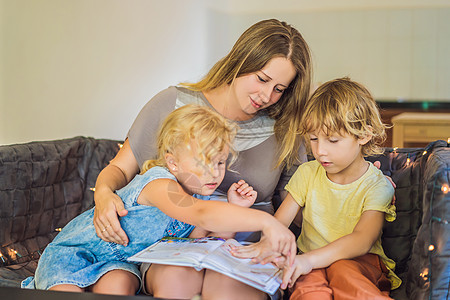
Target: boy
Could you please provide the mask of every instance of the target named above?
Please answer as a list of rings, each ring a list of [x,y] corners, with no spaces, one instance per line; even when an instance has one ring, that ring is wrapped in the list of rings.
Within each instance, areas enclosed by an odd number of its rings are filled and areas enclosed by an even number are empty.
[[[395,207],[390,203],[394,193],[392,185],[373,164],[365,160],[364,156],[382,153],[380,145],[385,137],[385,127],[381,121],[375,101],[366,88],[346,77],[325,83],[316,90],[306,105],[300,125],[302,135],[309,140],[308,145],[314,156],[315,160],[301,165],[285,187],[288,194],[274,216],[288,227],[300,210],[302,215],[302,231],[297,242],[300,252],[293,265],[285,268],[283,278],[282,289],[288,284],[294,290],[290,299],[389,299],[389,291],[399,286],[402,281],[392,272],[396,264],[385,255],[381,245],[381,236],[384,219],[392,221],[396,218]],[[241,257],[258,257],[255,261],[269,262],[274,257],[264,252],[264,240],[251,246],[235,249],[235,255]]]

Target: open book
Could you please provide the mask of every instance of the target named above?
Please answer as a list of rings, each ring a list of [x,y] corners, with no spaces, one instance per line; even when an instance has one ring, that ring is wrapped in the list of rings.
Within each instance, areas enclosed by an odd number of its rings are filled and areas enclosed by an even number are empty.
[[[205,268],[210,269],[228,276],[270,294],[275,294],[281,283],[281,270],[273,264],[268,264],[264,265],[251,263],[251,259],[242,259],[232,256],[229,250],[231,245],[241,246],[241,244],[234,239],[224,240],[220,238],[212,237],[199,238],[195,239],[189,238],[178,238],[166,237],[142,251],[134,255],[127,260],[132,261],[193,267],[198,270]]]

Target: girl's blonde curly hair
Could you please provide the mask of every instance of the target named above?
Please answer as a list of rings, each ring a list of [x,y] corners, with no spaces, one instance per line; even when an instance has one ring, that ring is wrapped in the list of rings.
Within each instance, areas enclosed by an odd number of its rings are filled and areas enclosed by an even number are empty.
[[[371,136],[371,140],[362,146],[362,152],[363,156],[369,156],[383,153],[382,144],[386,138],[385,130],[387,126],[382,123],[377,105],[374,99],[368,90],[362,85],[349,79],[345,77],[326,82],[315,91],[306,105],[300,123],[300,133],[306,138],[308,132],[323,130],[326,135],[343,132],[353,135],[356,139]]]
[[[177,109],[171,112],[163,122],[158,132],[157,139],[157,158],[145,161],[141,170],[141,175],[154,166],[166,167],[165,154],[170,153],[174,154],[177,150],[194,148],[196,151],[195,156],[207,167],[211,168],[214,158],[227,146],[229,147],[231,156],[229,165],[236,160],[237,155],[232,146],[233,141],[237,131],[237,124],[226,119],[221,115],[208,107],[192,104],[188,104]],[[192,143],[195,143],[196,147],[191,147]]]

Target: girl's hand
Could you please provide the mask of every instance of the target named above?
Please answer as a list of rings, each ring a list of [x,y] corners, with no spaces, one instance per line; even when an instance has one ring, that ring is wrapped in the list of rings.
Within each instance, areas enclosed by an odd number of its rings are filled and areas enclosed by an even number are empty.
[[[110,192],[109,193],[105,192],[102,194],[96,191],[95,195],[96,201],[96,205],[94,211],[94,224],[97,235],[103,240],[107,242],[112,242],[126,246],[128,243],[128,237],[121,227],[118,217],[127,215],[128,211],[124,207],[123,201],[117,194]]]
[[[247,246],[237,247],[232,250],[233,255],[240,258],[253,258],[254,263],[260,263],[264,264],[270,262],[278,263],[286,261],[287,264],[293,264],[295,257],[297,248],[295,236],[288,228],[274,218],[272,223],[263,230],[263,236],[260,242]]]
[[[263,232],[266,239],[271,243],[272,247],[272,251],[276,253],[280,253],[281,255],[286,257],[288,264],[293,264],[296,255],[297,247],[296,240],[295,236],[289,228],[284,225],[273,216],[273,220],[272,224],[267,227],[264,227]]]
[[[307,255],[302,254],[296,256],[294,262],[291,266],[286,266],[283,270],[283,277],[282,281],[281,288],[284,289],[289,286],[291,288],[293,287],[297,279],[302,275],[306,275],[312,271],[312,266],[308,259]]]
[[[274,252],[270,243],[264,236],[259,242],[245,246],[233,247],[230,251],[233,256],[240,258],[252,258],[252,262],[257,263],[265,264],[269,263],[273,263],[277,265],[277,267],[282,268],[284,267],[286,262],[286,258],[278,252]]]
[[[228,202],[242,207],[249,207],[253,205],[257,197],[257,193],[252,186],[248,185],[244,180],[240,180],[240,181],[231,185],[229,189],[227,194]]]
[[[293,233],[285,226],[279,221],[272,216],[269,218],[270,222],[267,222],[262,231],[264,237],[265,243],[269,243],[272,255],[285,256],[288,264],[293,264],[296,253],[297,247],[296,243],[296,239]],[[268,260],[269,260],[269,251],[266,250],[261,252],[261,256]],[[268,249],[269,249],[269,246],[264,246]]]

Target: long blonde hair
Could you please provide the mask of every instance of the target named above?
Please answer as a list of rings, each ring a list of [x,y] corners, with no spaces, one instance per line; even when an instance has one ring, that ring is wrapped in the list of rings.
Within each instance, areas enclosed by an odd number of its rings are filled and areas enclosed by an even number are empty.
[[[363,156],[374,155],[384,153],[381,145],[384,141],[386,137],[385,129],[386,125],[382,123],[377,105],[374,99],[368,90],[360,84],[345,77],[326,82],[315,91],[306,105],[301,121],[301,134],[306,136],[306,133],[318,130],[324,130],[325,134],[329,135],[343,131],[353,136],[357,139],[371,136],[371,140],[362,146],[362,152]]]
[[[312,76],[312,67],[309,47],[301,35],[296,29],[284,22],[273,19],[258,22],[246,30],[238,39],[229,53],[215,64],[203,79],[195,83],[181,83],[187,88],[196,91],[207,91],[221,86],[225,84],[230,85],[238,77],[261,70],[272,58],[281,57],[289,59],[293,64],[297,74],[283,94],[278,102],[267,108],[268,115],[275,120],[274,130],[279,146],[276,167],[285,165],[290,166],[297,160],[301,140],[298,135],[299,121],[304,103],[309,96]]]
[[[163,122],[158,132],[157,139],[157,158],[152,160],[145,161],[141,170],[141,175],[154,166],[166,166],[165,157],[166,152],[174,154],[179,149],[192,149],[191,143],[195,143],[197,152],[196,155],[206,167],[210,167],[213,159],[228,145],[231,154],[230,165],[236,158],[236,153],[233,149],[232,145],[237,129],[237,125],[233,122],[229,121],[219,114],[208,107],[192,104],[188,104],[177,109],[171,112]]]

